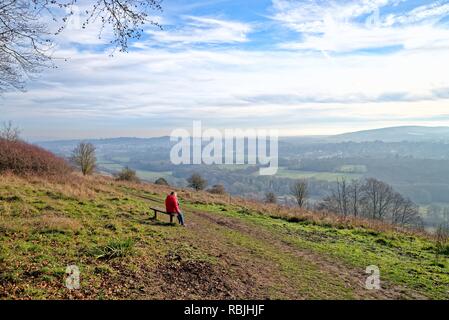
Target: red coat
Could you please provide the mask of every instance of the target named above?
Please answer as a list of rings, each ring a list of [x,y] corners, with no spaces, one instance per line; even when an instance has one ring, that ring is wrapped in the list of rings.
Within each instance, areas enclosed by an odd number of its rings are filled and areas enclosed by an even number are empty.
[[[174,195],[168,195],[166,198],[165,202],[166,210],[167,213],[180,213],[180,211],[177,197]]]

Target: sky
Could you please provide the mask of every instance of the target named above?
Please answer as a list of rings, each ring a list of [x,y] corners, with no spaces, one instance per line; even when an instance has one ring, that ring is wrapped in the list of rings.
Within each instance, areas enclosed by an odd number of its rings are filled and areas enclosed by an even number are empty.
[[[162,25],[162,30],[150,25],[146,26],[143,37],[130,43],[129,52],[110,55],[111,31],[105,30],[99,39],[95,25],[80,31],[76,18],[72,19],[63,34],[57,38],[54,53],[56,68],[48,69],[30,79],[26,92],[7,92],[0,97],[0,120],[11,120],[22,129],[24,137],[30,141],[87,138],[100,138],[129,136],[144,137],[167,135],[176,128],[192,128],[192,121],[202,121],[203,128],[234,128],[278,129],[281,135],[324,135],[374,128],[408,125],[449,126],[449,0],[434,1],[408,0],[194,0],[190,1],[164,0],[162,12],[155,11],[152,18]]]

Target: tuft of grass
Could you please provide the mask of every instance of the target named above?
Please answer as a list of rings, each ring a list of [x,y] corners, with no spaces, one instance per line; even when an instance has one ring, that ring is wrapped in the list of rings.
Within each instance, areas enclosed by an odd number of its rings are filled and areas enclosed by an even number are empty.
[[[35,230],[41,233],[65,233],[76,232],[81,229],[81,224],[77,221],[73,219],[66,217],[61,217],[45,215],[33,220],[32,224]]]
[[[107,260],[115,258],[122,257],[132,254],[134,250],[134,241],[131,239],[127,239],[123,240],[117,240],[111,241],[106,245],[98,247],[93,250],[93,255],[98,259],[105,259]]]
[[[436,247],[436,251],[437,255],[442,255],[449,256],[449,244],[444,244],[446,245],[437,245]]]

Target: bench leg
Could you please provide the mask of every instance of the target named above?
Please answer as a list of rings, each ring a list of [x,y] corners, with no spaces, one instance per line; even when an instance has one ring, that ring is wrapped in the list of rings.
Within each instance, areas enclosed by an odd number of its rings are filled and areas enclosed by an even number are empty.
[[[158,211],[154,210],[154,219],[157,220],[157,212]]]
[[[170,223],[173,223],[173,215],[170,215]]]

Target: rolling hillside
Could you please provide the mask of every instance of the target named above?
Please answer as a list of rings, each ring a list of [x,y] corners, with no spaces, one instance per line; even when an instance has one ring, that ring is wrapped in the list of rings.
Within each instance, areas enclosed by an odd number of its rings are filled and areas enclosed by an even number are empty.
[[[166,216],[153,221],[148,206],[162,206],[167,188],[153,185],[118,183],[106,177],[99,176],[84,178],[74,174],[69,179],[51,180],[35,177],[25,178],[9,175],[0,175],[0,299],[55,298],[84,299],[236,299],[409,299],[414,298],[449,299],[449,255],[435,256],[435,243],[424,235],[401,232],[385,225],[345,219],[308,212],[287,212],[282,208],[221,196],[179,189],[179,196],[188,224],[186,228],[168,223]],[[365,267],[377,264],[381,273],[381,290],[365,290]],[[81,289],[69,291],[64,285],[66,265],[77,265],[81,273]]]
[[[392,127],[346,133],[329,137],[329,141],[352,141],[356,142],[375,141],[392,142],[411,141],[415,142],[430,141],[449,141],[449,127],[436,127],[414,126],[402,126],[398,127]]]

